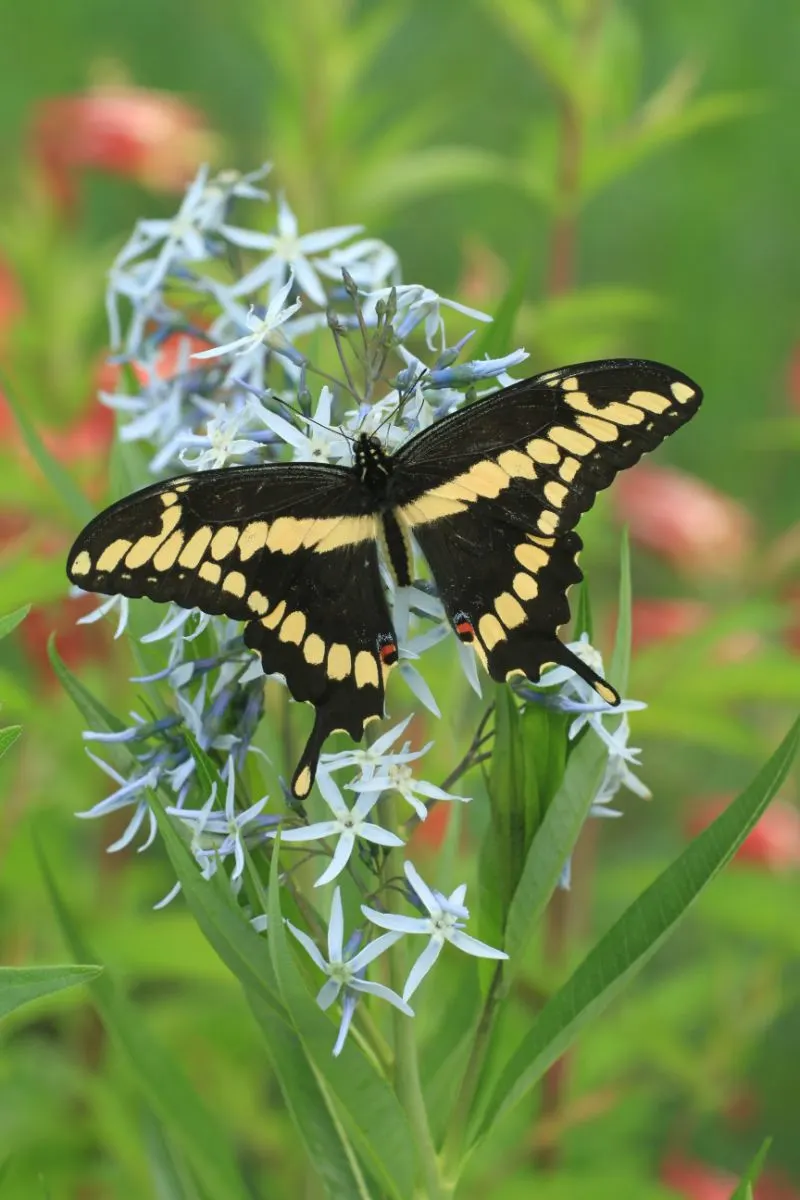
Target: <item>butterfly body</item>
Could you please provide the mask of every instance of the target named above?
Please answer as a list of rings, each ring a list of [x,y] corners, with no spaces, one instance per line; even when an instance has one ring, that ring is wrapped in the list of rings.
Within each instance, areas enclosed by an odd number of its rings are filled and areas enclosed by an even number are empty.
[[[381,553],[400,587],[412,582],[414,542],[426,559],[454,633],[474,649],[493,678],[501,680],[518,671],[537,681],[546,663],[566,663],[588,680],[606,702],[618,703],[616,692],[560,642],[556,630],[569,619],[568,588],[582,578],[576,560],[582,544],[573,527],[600,490],[694,414],[703,395],[691,379],[669,367],[641,360],[607,360],[561,368],[515,384],[438,421],[389,454],[376,437],[362,434],[355,441],[352,467],[310,463],[274,463],[201,472],[148,487],[99,514],[78,537],[67,562],[70,580],[87,590],[143,596],[245,621],[244,641],[260,654],[266,674],[283,674],[294,699],[311,701],[317,711],[314,727],[291,783],[296,796],[308,794],[324,739],[340,728],[358,741],[368,720],[383,716],[386,678],[399,653],[379,566]]]

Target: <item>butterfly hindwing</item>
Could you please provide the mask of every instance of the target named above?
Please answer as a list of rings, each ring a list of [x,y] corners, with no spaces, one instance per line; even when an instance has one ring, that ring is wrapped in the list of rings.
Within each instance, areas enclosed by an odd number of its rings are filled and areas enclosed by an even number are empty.
[[[566,590],[582,576],[575,560],[582,544],[573,530],[581,514],[593,504],[596,493],[609,485],[618,471],[630,466],[693,415],[702,393],[687,376],[657,363],[617,359],[568,367],[520,382],[439,422],[404,445],[395,457],[401,472],[395,491],[398,517],[411,529],[425,556],[456,631],[463,641],[472,642],[493,677],[500,680],[519,670],[535,681],[547,662],[568,663],[611,703],[618,699],[613,689],[566,649],[555,633],[570,618]]]
[[[247,622],[244,633],[246,643],[261,655],[265,672],[283,674],[293,698],[308,701],[317,708],[313,732],[293,779],[296,795],[308,794],[323,741],[334,729],[343,729],[358,741],[368,718],[383,715],[385,670],[396,658],[395,637],[379,577],[376,516],[365,509],[364,492],[350,471],[325,465],[271,464],[253,468],[232,468],[174,479],[143,490],[109,508],[88,525],[73,546],[68,563],[69,578],[83,589],[166,601]]]

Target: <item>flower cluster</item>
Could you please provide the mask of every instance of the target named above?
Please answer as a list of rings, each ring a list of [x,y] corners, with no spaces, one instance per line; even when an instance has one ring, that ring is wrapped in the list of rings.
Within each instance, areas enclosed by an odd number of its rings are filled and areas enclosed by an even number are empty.
[[[266,167],[250,174],[199,172],[173,220],[141,220],[110,268],[107,302],[111,336],[120,372],[119,391],[101,397],[117,415],[121,451],[130,455],[132,477],[147,462],[151,476],[273,461],[350,462],[354,434],[379,431],[388,450],[460,405],[467,389],[489,382],[509,383],[508,371],[527,357],[522,349],[498,359],[467,359],[470,333],[448,346],[443,309],[484,322],[488,317],[420,286],[402,284],[396,252],[353,224],[303,234],[285,197],[278,197],[272,230],[262,231],[271,200],[262,187]],[[467,935],[464,885],[447,897],[426,885],[410,862],[404,862],[404,895],[422,916],[400,916],[387,901],[400,887],[385,880],[386,855],[406,842],[392,815],[402,801],[423,821],[433,803],[467,799],[415,774],[430,745],[414,748],[405,738],[410,715],[366,746],[322,755],[317,776],[319,799],[328,811],[313,819],[286,792],[268,812],[265,780],[275,776],[265,713],[289,705],[282,679],[264,681],[259,662],[245,648],[238,624],[170,605],[158,627],[138,634],[141,651],[165,650],[158,666],[135,677],[146,698],[127,727],[88,731],[84,737],[113,760],[90,755],[115,784],[111,795],[82,815],[94,817],[129,808],[128,828],[109,850],[120,850],[145,829],[144,850],[157,837],[152,792],[180,828],[205,879],[222,870],[237,894],[254,851],[270,852],[280,832],[283,886],[293,889],[298,868],[310,858],[324,857],[317,888],[348,874],[361,891],[367,923],[345,944],[340,890],[334,890],[326,960],[314,940],[292,924],[293,933],[328,979],[317,998],[323,1009],[341,1001],[340,1052],[361,992],[384,998],[409,1015],[408,1002],[448,941],[469,954],[493,958],[505,955]],[[442,605],[427,580],[399,589],[387,573],[385,582],[398,638],[399,674],[419,703],[438,716],[437,700],[416,664],[422,654],[449,634]],[[555,670],[537,693],[576,713],[572,736],[588,723],[609,747],[608,773],[594,808],[604,812],[620,783],[644,793],[627,765],[635,760],[624,721],[611,734],[572,673]],[[366,967],[405,934],[428,937],[400,995],[365,978]],[[118,637],[132,620],[129,602],[116,596],[102,603],[85,621],[116,612]],[[457,644],[466,679],[480,693],[474,653]],[[241,205],[248,207],[252,226],[237,223]],[[362,947],[366,928],[386,930]],[[181,886],[176,884],[158,906],[171,901]],[[263,914],[252,917],[257,930],[267,925]],[[617,714],[639,707],[627,701]],[[596,653],[581,642],[578,653]]]

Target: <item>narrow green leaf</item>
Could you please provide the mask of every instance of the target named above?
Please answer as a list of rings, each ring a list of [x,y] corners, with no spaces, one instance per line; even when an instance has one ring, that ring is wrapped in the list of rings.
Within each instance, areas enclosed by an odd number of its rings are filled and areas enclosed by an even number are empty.
[[[756,1154],[751,1161],[739,1184],[729,1200],[754,1200],[754,1193],[753,1188],[763,1169],[766,1158],[772,1143],[772,1137],[765,1138]]]
[[[309,1061],[298,1036],[279,1021],[255,993],[247,991],[247,998],[262,1032],[271,1064],[280,1085],[285,1102],[311,1162],[331,1200],[369,1200],[369,1192],[354,1150],[322,1084]]]
[[[240,1177],[235,1158],[226,1136],[193,1088],[179,1063],[144,1025],[141,1015],[117,989],[108,974],[94,977],[91,983],[96,1005],[111,1038],[117,1043],[147,1103],[164,1123],[183,1152],[211,1200],[250,1200]],[[65,905],[43,855],[39,852],[42,873],[65,938],[76,956],[83,958],[93,957]]]
[[[632,625],[632,592],[629,535],[626,527],[622,534],[620,549],[620,566],[618,612],[615,640],[610,666],[610,680],[618,691],[620,696],[624,696],[628,689],[631,655]]]
[[[27,604],[4,616],[0,617],[0,639],[4,638],[14,630],[24,619],[30,611],[30,604]]]
[[[333,1098],[350,1137],[384,1189],[397,1200],[406,1200],[413,1192],[416,1156],[406,1116],[390,1086],[351,1037],[338,1058],[331,1055],[336,1033],[329,1016],[324,1015],[310,995],[289,948],[280,910],[278,851],[272,859],[269,893],[269,942],[273,965],[283,999],[311,1067],[320,1083]]]
[[[610,1003],[664,942],[700,894],[739,848],[785,779],[800,742],[799,720],[747,789],[653,882],[603,937],[563,987],[546,1003],[531,1029],[507,1062],[488,1097],[485,1092],[474,1122],[474,1141],[484,1136],[500,1116],[513,1106],[566,1050],[583,1027]]]
[[[66,509],[72,513],[77,525],[83,526],[95,515],[92,506],[60,463],[48,451],[22,405],[17,400],[5,374],[0,373],[0,384],[19,426],[28,449],[47,480],[60,497]]]
[[[90,965],[66,965],[62,966],[20,967],[0,967],[0,1017],[4,1017],[18,1008],[43,996],[92,980],[102,971],[102,967]]]
[[[588,580],[585,575],[583,581],[579,587],[577,601],[573,617],[573,637],[577,640],[583,633],[587,634],[589,641],[593,642],[593,625]]]
[[[500,357],[507,353],[514,344],[514,332],[518,315],[524,299],[530,273],[530,256],[522,253],[519,265],[494,314],[492,322],[485,327],[472,354],[475,359],[486,357]]]
[[[201,931],[217,954],[246,990],[256,994],[280,1017],[285,1017],[265,941],[252,927],[233,897],[225,873],[218,870],[209,880],[204,879],[185,842],[166,813],[159,797],[150,792],[151,803],[166,850],[181,886],[184,897]]]
[[[168,1132],[151,1111],[143,1106],[141,1141],[150,1170],[154,1200],[204,1200],[181,1155],[170,1142]]]
[[[0,760],[10,748],[17,740],[21,733],[22,727],[18,725],[14,726],[10,726],[0,730]]]
[[[60,657],[56,648],[55,637],[53,634],[48,641],[48,654],[55,673],[62,685],[86,720],[93,731],[118,732],[124,728],[123,723],[105,708],[72,673]]]

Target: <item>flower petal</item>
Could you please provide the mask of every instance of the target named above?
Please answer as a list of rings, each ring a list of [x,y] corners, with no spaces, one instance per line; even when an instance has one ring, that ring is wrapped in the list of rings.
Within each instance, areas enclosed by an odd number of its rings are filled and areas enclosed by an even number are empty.
[[[504,952],[494,948],[459,930],[454,929],[447,935],[450,942],[458,948],[472,956],[495,959],[507,959],[508,955]]]
[[[440,955],[444,942],[437,939],[431,939],[413,965],[406,982],[403,992],[403,999],[407,1001],[434,965]]]
[[[355,844],[355,836],[350,830],[345,830],[341,835],[329,866],[315,882],[314,887],[322,886],[338,876],[346,867]]]

